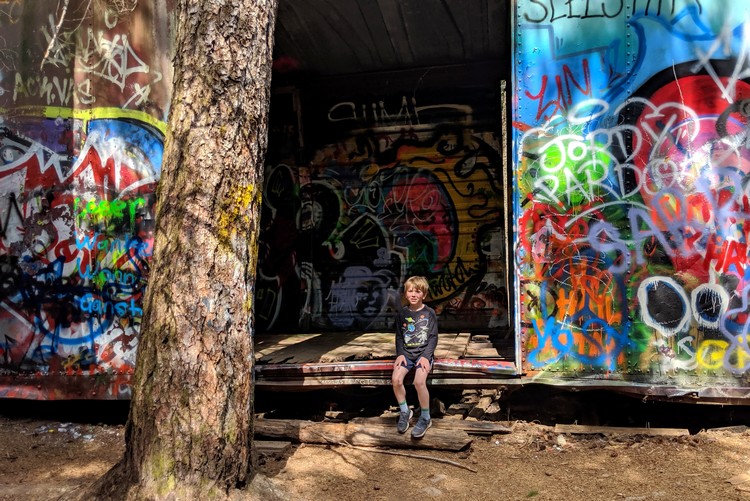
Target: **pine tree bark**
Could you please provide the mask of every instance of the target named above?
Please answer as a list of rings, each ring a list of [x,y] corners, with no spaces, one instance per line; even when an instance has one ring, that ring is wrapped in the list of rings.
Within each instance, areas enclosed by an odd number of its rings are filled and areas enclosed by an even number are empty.
[[[254,469],[252,458],[253,372],[253,296],[267,131],[273,39],[277,0],[179,0],[175,16],[177,22],[174,85],[162,174],[158,189],[154,252],[137,355],[130,415],[126,430],[126,451],[123,460],[94,487],[96,499],[221,499],[250,482]]]

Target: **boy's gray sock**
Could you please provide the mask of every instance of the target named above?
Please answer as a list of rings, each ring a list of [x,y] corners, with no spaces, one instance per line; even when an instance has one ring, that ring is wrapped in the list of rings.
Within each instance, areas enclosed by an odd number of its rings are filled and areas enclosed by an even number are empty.
[[[409,412],[408,406],[406,401],[404,401],[398,403],[400,410],[400,412],[405,414]]]
[[[427,420],[430,420],[430,412],[429,408],[425,409],[421,409],[421,417]]]

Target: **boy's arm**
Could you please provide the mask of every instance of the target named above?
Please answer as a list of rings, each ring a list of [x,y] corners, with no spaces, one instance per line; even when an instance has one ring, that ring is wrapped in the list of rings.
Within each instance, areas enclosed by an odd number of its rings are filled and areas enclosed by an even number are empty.
[[[396,352],[396,356],[404,355],[404,338],[402,330],[403,320],[398,312],[396,316],[395,327],[395,338]]]
[[[434,355],[438,340],[438,332],[437,317],[433,310],[430,316],[430,324],[428,334],[427,344],[421,356],[425,357],[428,360],[432,360]]]

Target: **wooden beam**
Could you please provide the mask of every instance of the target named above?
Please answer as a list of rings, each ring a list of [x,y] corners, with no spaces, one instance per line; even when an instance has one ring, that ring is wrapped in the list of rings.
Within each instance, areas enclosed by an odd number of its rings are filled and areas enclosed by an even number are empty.
[[[479,401],[469,412],[469,417],[479,418],[483,416],[493,401],[493,398],[489,396],[482,396]]]
[[[271,440],[253,440],[253,447],[258,454],[265,456],[271,456],[276,457],[285,455],[291,448],[291,442],[287,441]]]
[[[620,427],[600,426],[573,425],[557,424],[555,427],[555,433],[586,434],[607,434],[634,435],[638,434],[652,436],[682,436],[689,435],[689,430],[685,429],[665,428]]]
[[[332,444],[332,445],[349,444],[357,446],[383,446],[397,448],[413,448],[458,451],[470,444],[472,440],[465,431],[459,430],[432,428],[420,439],[412,439],[410,432],[399,434],[393,422],[388,426],[379,424],[335,423],[280,419],[256,419],[254,425],[256,437],[277,438],[283,438],[303,443]]]

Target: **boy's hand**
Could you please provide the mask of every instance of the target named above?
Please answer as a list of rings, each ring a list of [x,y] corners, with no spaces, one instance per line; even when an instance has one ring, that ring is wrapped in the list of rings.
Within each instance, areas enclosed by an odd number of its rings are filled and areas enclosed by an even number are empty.
[[[399,355],[396,359],[394,363],[394,367],[405,366],[406,366],[406,359],[404,355]]]
[[[417,365],[427,371],[431,370],[430,369],[430,365],[429,361],[425,358],[424,357],[420,357],[417,363]]]

